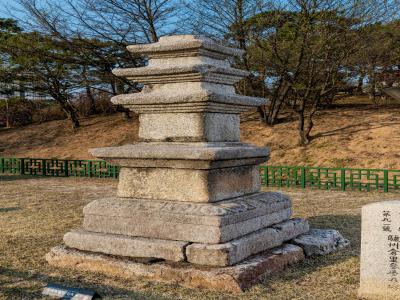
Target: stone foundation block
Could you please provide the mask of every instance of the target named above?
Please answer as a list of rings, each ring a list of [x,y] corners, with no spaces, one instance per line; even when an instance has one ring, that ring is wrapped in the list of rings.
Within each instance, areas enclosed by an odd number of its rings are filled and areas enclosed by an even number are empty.
[[[121,256],[130,257],[157,258],[173,261],[185,261],[185,248],[189,243],[169,240],[149,239],[137,237],[130,237],[126,236],[96,233],[80,230],[67,233],[64,237],[64,242],[66,246],[77,249],[87,251]]]
[[[238,142],[240,139],[240,118],[238,114],[208,113],[153,113],[149,114],[140,114],[140,121],[139,138],[144,141],[148,140],[157,141],[181,141],[224,142]]]
[[[181,169],[159,168],[122,168],[119,175],[119,180],[117,196],[144,199],[153,199],[177,201],[192,202],[214,202],[260,191],[260,176],[257,166],[253,165],[251,166],[246,166],[208,170]]]
[[[61,247],[55,247],[46,255],[46,259],[51,266],[74,268],[79,271],[87,271],[105,274],[108,276],[115,276],[123,278],[133,278],[144,279],[182,285],[193,288],[201,288],[215,290],[223,292],[240,292],[250,287],[258,282],[261,276],[269,276],[282,271],[289,265],[304,260],[304,254],[302,249],[297,246],[288,244],[283,246],[258,255],[231,267],[220,267],[214,268],[208,267],[199,267],[186,263],[179,263],[171,264],[166,262],[150,263],[145,263],[137,262],[127,259],[108,256],[100,254],[83,252],[78,250]]]
[[[113,198],[94,201],[84,208],[84,217],[83,228],[87,231],[170,240],[176,240],[212,244],[222,243],[242,236],[268,226],[279,223],[290,218],[291,214],[291,204],[290,199],[279,193],[270,193],[260,193],[230,200],[207,204],[164,201],[155,201]]]
[[[275,247],[279,246],[284,242],[292,239],[299,235],[309,231],[309,225],[306,220],[298,218],[286,221],[271,228],[265,228],[239,238],[233,240],[226,243],[213,245],[207,244],[191,244],[186,249],[187,260],[192,263],[203,265],[218,266],[227,266],[235,264],[245,259],[250,256]]]

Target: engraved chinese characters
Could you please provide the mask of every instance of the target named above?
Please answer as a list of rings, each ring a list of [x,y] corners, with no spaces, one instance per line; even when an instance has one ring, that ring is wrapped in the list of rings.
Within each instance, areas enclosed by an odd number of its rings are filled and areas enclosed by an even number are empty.
[[[364,206],[362,210],[362,229],[361,252],[361,264],[360,285],[359,296],[368,299],[400,299],[400,271],[399,267],[400,245],[400,201],[388,201],[386,202],[379,202]]]
[[[399,218],[400,216],[393,216],[391,210],[382,210],[382,230],[387,233],[387,259],[388,259],[387,263],[389,270],[388,274],[389,278],[388,288],[399,288],[399,267],[398,263],[399,249],[399,241],[400,229],[399,227],[393,228],[392,218]]]

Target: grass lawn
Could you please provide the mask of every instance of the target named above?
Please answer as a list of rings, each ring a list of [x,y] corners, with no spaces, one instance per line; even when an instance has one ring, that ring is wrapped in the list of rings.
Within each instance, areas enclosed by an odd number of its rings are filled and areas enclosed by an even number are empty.
[[[44,261],[44,256],[50,248],[61,243],[63,234],[72,229],[80,226],[82,219],[82,206],[98,198],[114,195],[117,181],[105,179],[47,178],[24,178],[13,176],[0,176],[0,299],[41,299],[41,289],[49,282],[78,287],[94,289],[105,298],[112,299],[356,299],[359,276],[360,224],[360,209],[362,205],[386,199],[398,199],[398,194],[387,194],[352,192],[340,192],[311,190],[305,191],[292,189],[283,191],[292,197],[295,215],[307,218],[314,227],[339,229],[352,243],[350,248],[340,253],[309,260],[291,267],[281,274],[266,278],[259,284],[242,294],[226,294],[196,289],[183,288],[176,285],[155,283],[136,279],[128,280],[109,277],[101,275],[51,267]]]

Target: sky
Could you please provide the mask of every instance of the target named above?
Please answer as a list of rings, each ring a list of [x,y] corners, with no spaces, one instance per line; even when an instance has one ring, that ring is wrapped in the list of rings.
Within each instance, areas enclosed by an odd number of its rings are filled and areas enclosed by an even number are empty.
[[[4,18],[8,18],[12,17],[10,14],[10,12],[7,12],[7,7],[14,6],[18,6],[18,4],[13,0],[0,0],[0,17]],[[14,15],[14,12],[17,17],[21,17],[21,14],[14,10],[13,13]]]

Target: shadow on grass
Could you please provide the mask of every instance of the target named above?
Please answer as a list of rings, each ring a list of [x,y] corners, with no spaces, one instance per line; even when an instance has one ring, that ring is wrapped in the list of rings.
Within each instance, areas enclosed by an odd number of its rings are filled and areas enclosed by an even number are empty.
[[[39,176],[21,175],[0,175],[0,182],[3,181],[14,181],[18,180],[35,179],[42,179],[51,178],[49,177],[43,176]]]
[[[9,207],[1,208],[0,206],[0,213],[5,212],[9,212],[19,210],[21,209],[18,207]]]
[[[80,279],[76,280],[72,280],[67,277],[60,280],[60,277],[55,277],[39,273],[33,273],[4,267],[0,267],[0,275],[10,277],[10,281],[0,281],[0,290],[7,299],[42,299],[43,297],[41,294],[43,288],[49,283],[56,283],[64,286],[88,289],[95,291],[103,297],[102,299],[114,299],[119,296],[123,296],[128,299],[159,300],[166,300],[170,298],[143,293],[125,289],[115,288],[109,286],[91,282]],[[13,287],[9,285],[24,281],[33,281],[40,282],[41,287],[23,287],[17,286]]]
[[[304,261],[291,266],[284,272],[270,277],[264,278],[263,283],[264,287],[268,288],[270,284],[276,280],[287,281],[300,281],[309,274],[319,270],[348,260],[354,258],[359,257],[360,253],[361,217],[358,215],[321,215],[308,218],[311,228],[330,229],[338,230],[346,239],[350,240],[350,246],[335,253],[332,253],[325,256],[320,256],[308,258]]]

